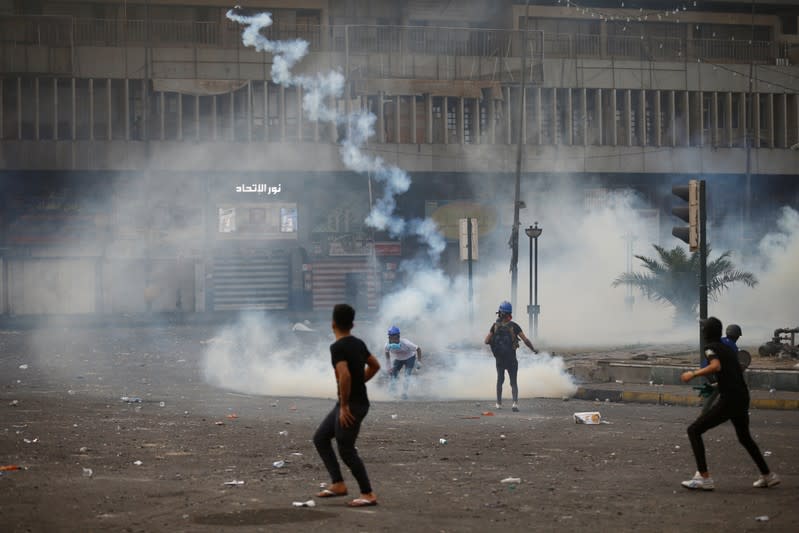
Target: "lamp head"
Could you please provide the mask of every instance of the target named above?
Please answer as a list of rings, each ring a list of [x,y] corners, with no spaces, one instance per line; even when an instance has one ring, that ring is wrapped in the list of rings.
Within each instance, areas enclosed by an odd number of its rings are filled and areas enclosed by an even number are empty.
[[[538,228],[538,223],[536,220],[535,225],[535,227],[531,226],[525,229],[525,232],[528,237],[533,238],[538,238],[542,233],[542,228]]]

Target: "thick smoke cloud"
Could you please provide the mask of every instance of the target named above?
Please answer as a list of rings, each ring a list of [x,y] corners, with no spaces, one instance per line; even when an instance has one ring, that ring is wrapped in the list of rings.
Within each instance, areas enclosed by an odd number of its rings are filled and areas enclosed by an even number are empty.
[[[282,57],[273,63],[273,80],[286,85],[299,84],[306,90],[305,112],[345,125],[347,133],[340,150],[343,163],[356,172],[370,174],[383,188],[383,194],[374,205],[366,220],[367,224],[377,230],[387,231],[391,237],[415,236],[427,251],[426,259],[417,259],[401,266],[406,278],[403,288],[383,299],[375,325],[354,332],[367,340],[373,352],[382,360],[387,324],[397,323],[410,328],[409,335],[422,346],[433,365],[415,382],[416,393],[426,397],[447,398],[480,397],[491,398],[493,394],[493,370],[486,374],[485,369],[494,365],[487,348],[475,342],[468,320],[469,311],[464,278],[449,279],[436,265],[447,244],[433,220],[427,219],[405,220],[395,214],[397,196],[410,190],[411,180],[405,171],[364,150],[363,146],[374,133],[375,116],[367,111],[357,111],[346,117],[337,116],[325,102],[342,95],[344,79],[337,76],[296,77],[289,72],[308,49],[298,42],[274,43],[261,36],[258,30],[271,24],[271,18],[266,14],[248,17],[229,12],[228,17],[247,26],[243,36],[246,44]],[[269,394],[316,395],[327,388],[331,378],[326,344],[321,342],[312,348],[313,357],[298,357],[298,348],[272,350],[268,347],[284,345],[276,338],[261,338],[262,332],[275,330],[271,325],[248,319],[222,333],[206,353],[206,378],[219,386]],[[541,357],[521,363],[520,376],[537,386],[524,394],[554,396],[572,393],[574,386],[564,370],[562,360]],[[379,382],[372,390],[376,399],[389,397]],[[302,386],[298,386],[297,375],[303,375]],[[297,367],[297,360],[311,366]]]

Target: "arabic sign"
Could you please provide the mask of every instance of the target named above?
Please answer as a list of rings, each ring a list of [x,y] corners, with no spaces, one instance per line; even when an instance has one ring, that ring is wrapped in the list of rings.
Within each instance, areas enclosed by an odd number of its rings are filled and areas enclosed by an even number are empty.
[[[275,186],[271,186],[267,184],[260,183],[256,184],[254,183],[249,185],[245,185],[243,184],[236,186],[236,192],[254,192],[259,194],[276,195],[281,192],[281,183]]]

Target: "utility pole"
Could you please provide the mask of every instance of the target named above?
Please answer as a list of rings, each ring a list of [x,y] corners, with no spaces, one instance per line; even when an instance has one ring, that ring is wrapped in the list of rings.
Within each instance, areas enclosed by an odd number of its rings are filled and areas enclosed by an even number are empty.
[[[519,228],[520,224],[519,215],[521,201],[520,196],[520,187],[523,143],[522,138],[524,116],[526,76],[527,30],[529,11],[529,0],[526,0],[525,14],[522,44],[520,93],[519,98],[519,108],[517,134],[517,150],[514,203],[514,218],[509,245],[512,251],[510,268],[511,274],[511,306],[516,307],[517,299],[518,277],[519,235]]]

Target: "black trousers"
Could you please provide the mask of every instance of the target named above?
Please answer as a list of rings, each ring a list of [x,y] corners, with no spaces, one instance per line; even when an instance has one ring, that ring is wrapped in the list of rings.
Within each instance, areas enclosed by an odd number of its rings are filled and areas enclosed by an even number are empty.
[[[349,427],[342,427],[339,421],[339,412],[340,406],[338,402],[323,420],[314,435],[313,442],[330,476],[332,483],[342,482],[343,478],[340,466],[332,445],[332,440],[335,438],[341,459],[348,466],[359,485],[361,494],[367,494],[372,492],[369,478],[363,462],[358,454],[355,444],[362,422],[367,414],[369,409],[368,405],[350,404],[350,409],[355,419],[355,423]]]
[[[704,472],[708,470],[706,460],[705,450],[702,438],[702,434],[710,429],[730,420],[734,426],[738,440],[747,451],[763,475],[768,474],[770,470],[757,445],[750,434],[748,409],[749,403],[748,398],[732,401],[722,396],[708,409],[701,414],[688,428],[687,432],[696,461],[698,472]]]
[[[497,403],[502,404],[502,390],[505,378],[505,372],[507,371],[509,377],[511,388],[513,402],[518,402],[518,387],[517,383],[518,365],[518,361],[515,356],[511,359],[495,358],[497,375],[496,392]]]

